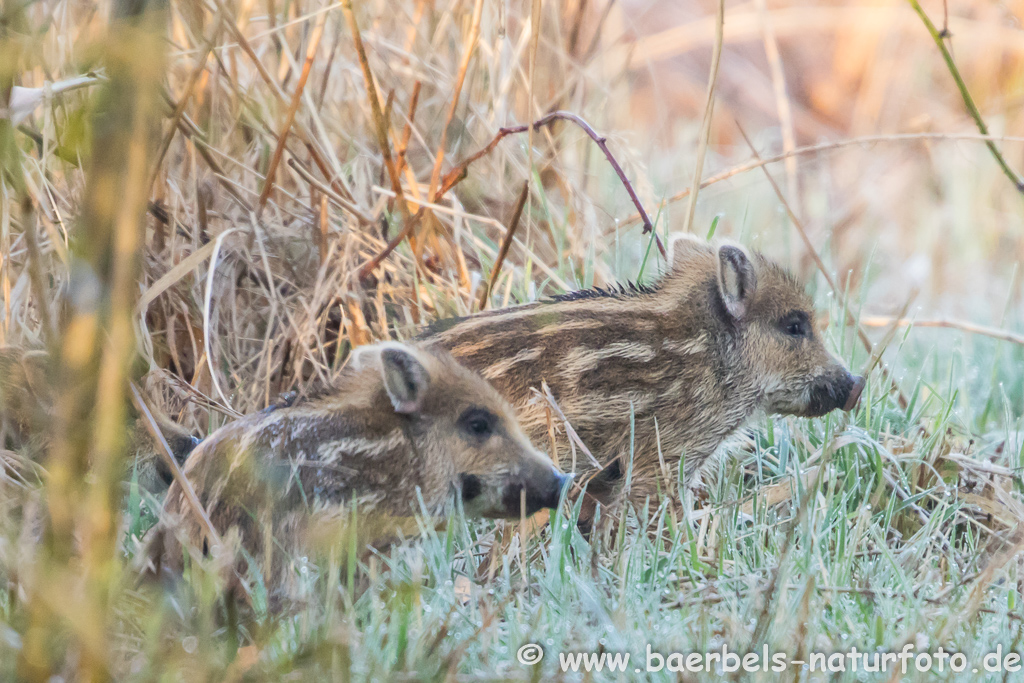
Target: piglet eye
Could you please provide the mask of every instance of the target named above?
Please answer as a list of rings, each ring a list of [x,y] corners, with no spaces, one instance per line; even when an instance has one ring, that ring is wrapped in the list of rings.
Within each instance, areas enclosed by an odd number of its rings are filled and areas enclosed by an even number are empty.
[[[804,314],[799,313],[795,313],[786,317],[782,323],[782,327],[786,334],[793,337],[809,337],[811,332],[810,322]]]
[[[487,437],[493,433],[497,419],[495,415],[486,409],[480,408],[470,408],[460,417],[459,424],[460,428],[469,435],[479,438]]]

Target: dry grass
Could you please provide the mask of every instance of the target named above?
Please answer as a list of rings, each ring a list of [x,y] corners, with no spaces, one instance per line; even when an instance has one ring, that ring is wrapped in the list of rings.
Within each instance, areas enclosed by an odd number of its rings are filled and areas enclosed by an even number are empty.
[[[771,644],[794,655],[847,641],[894,650],[922,635],[977,653],[996,640],[1020,650],[1017,561],[1024,391],[1020,338],[1024,200],[985,148],[936,46],[908,4],[726,4],[720,54],[715,48],[717,2],[384,0],[334,4],[176,0],[154,13],[148,39],[133,47],[116,30],[115,3],[46,1],[0,10],[0,93],[95,75],[73,92],[15,91],[44,100],[0,124],[0,345],[48,354],[51,413],[3,416],[0,570],[8,588],[1,600],[0,677],[243,679],[295,675],[528,677],[514,659],[515,648],[532,638],[554,651],[604,646],[642,653],[645,641],[670,649]],[[664,238],[685,223],[739,239],[793,265],[832,314],[831,342],[850,362],[868,363],[872,354],[853,344],[856,324],[943,320],[940,330],[867,330],[874,341],[895,339],[880,359],[910,400],[902,409],[876,376],[870,398],[852,421],[762,420],[747,448],[700,497],[690,527],[653,503],[617,536],[583,541],[560,516],[545,533],[520,535],[517,526],[453,523],[446,537],[431,534],[360,570],[373,588],[361,596],[325,565],[310,565],[310,605],[285,621],[266,614],[237,628],[222,614],[213,580],[197,570],[185,586],[164,595],[135,590],[127,563],[158,502],[120,485],[129,375],[144,385],[149,402],[199,434],[269,404],[286,391],[305,394],[327,385],[354,345],[410,336],[429,320],[655,273],[663,263],[614,170],[588,136],[566,120],[505,137],[459,172],[503,127],[526,124],[560,108],[581,116],[602,136]],[[952,55],[1010,168],[1024,170],[1022,6],[953,1],[948,6]],[[706,98],[711,60],[715,61],[714,106]],[[942,6],[924,7],[942,30]],[[157,101],[146,100],[146,84],[163,88]]]

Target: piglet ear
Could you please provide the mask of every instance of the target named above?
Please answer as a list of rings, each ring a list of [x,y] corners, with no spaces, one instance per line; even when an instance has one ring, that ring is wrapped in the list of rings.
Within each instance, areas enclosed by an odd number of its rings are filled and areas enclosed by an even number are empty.
[[[742,319],[748,313],[757,285],[757,280],[754,268],[746,252],[742,247],[732,244],[722,244],[718,250],[718,284],[721,297],[727,311],[736,320]]]
[[[385,388],[396,412],[404,414],[411,414],[420,410],[430,383],[430,375],[413,350],[403,345],[386,345],[381,351],[381,369]]]
[[[681,270],[695,258],[702,256],[706,259],[711,250],[708,242],[690,233],[676,233],[670,238],[668,244],[668,260],[674,270]]]

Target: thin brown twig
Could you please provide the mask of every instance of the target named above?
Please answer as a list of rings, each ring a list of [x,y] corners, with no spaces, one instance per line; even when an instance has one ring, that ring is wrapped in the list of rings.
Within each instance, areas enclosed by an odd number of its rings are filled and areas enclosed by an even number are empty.
[[[924,140],[983,141],[995,141],[1024,142],[1024,137],[945,133],[899,133],[887,135],[866,136],[831,142],[826,142],[802,147],[770,157],[758,157],[701,181],[700,190],[748,171],[785,160],[791,157],[839,149],[850,146],[872,144],[883,142],[912,142]],[[692,191],[688,188],[664,200],[665,205],[686,199]],[[642,221],[643,215],[636,213],[621,221],[626,224]]]
[[[468,168],[471,164],[490,153],[502,139],[510,135],[526,132],[529,128],[538,129],[557,120],[568,120],[578,125],[600,148],[625,188],[638,212],[644,226],[643,234],[650,232],[654,226],[622,168],[607,146],[607,138],[599,135],[584,119],[573,113],[564,111],[556,111],[546,115],[529,125],[520,125],[500,128],[494,138],[482,149],[463,160],[445,175],[437,195],[440,198],[466,177]],[[668,257],[659,237],[655,234],[655,240],[662,257]]]
[[[221,541],[219,534],[212,523],[189,480],[184,475],[176,460],[170,447],[135,383],[131,381],[130,386],[132,400],[138,410],[144,418],[145,427],[160,447],[159,452],[170,471],[175,481],[181,488],[186,501],[211,540],[211,544],[215,546],[220,545]]]
[[[932,319],[916,320],[900,316],[896,317],[882,316],[862,316],[860,320],[862,325],[869,327],[887,327],[891,325],[897,327],[943,328],[954,329],[973,334],[984,336],[1024,346],[1024,335],[1003,329],[975,324],[970,322],[947,319]]]
[[[413,233],[415,225],[417,224],[422,213],[422,207],[418,212],[405,221],[401,230],[385,247],[379,254],[364,265],[360,270],[358,276],[361,282],[365,281],[371,276],[373,272],[394,249]],[[403,198],[399,205],[405,205],[404,195],[401,195]]]
[[[262,213],[273,189],[276,171],[285,150],[285,144],[296,115],[322,35],[327,15],[320,14],[312,31],[307,49],[306,59],[292,98],[285,120],[278,134],[277,144],[267,170],[263,188],[258,200],[256,210],[257,221]]]
[[[810,239],[802,222],[796,215],[783,193],[765,166],[761,165],[763,172],[797,230],[809,254],[816,264],[832,291],[837,293],[841,291],[836,284]],[[847,323],[855,329],[859,339],[870,356],[873,352],[872,344],[863,328],[849,310],[844,307]],[[881,366],[880,371],[897,394],[898,402],[901,408],[906,408],[909,404],[901,389],[885,368]],[[758,152],[742,127],[737,121],[738,129],[755,157],[760,160]]]
[[[500,274],[502,266],[510,248],[529,194],[529,182],[525,181],[517,201],[510,222],[499,249],[487,283],[481,292],[478,305],[479,310],[484,310],[489,300],[490,294],[494,287]]]

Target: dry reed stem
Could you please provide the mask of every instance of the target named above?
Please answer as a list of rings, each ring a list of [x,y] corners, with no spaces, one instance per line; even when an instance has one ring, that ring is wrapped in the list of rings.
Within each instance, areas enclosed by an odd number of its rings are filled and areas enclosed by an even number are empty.
[[[400,174],[406,169],[408,148],[412,134],[422,83],[422,81],[418,80],[414,83],[409,105],[408,112],[406,116],[407,122],[404,128],[400,143],[397,149],[397,172]]]
[[[163,160],[170,147],[176,133],[178,125],[193,94],[196,85],[200,77],[206,69],[207,60],[215,42],[220,35],[221,29],[219,15],[214,20],[214,25],[208,36],[204,38],[202,49],[194,67],[190,73],[182,93],[170,117],[171,123],[157,151],[147,185],[151,189],[159,176]]]
[[[362,73],[367,94],[367,98],[373,118],[374,127],[383,161],[392,185],[392,189],[400,198],[403,194],[400,178],[391,154],[390,143],[388,139],[388,124],[381,109],[373,73],[369,64],[358,23],[354,14],[351,0],[344,0],[342,7],[352,38]],[[399,202],[399,209],[403,217],[403,231],[410,228],[410,218],[408,209],[403,202]]]
[[[427,200],[434,203],[440,195],[438,191],[447,140],[447,131],[453,122],[468,68],[476,47],[479,34],[482,15],[483,0],[476,0],[474,6],[469,34],[464,45],[462,58],[457,73],[453,90],[443,125],[441,129],[440,138],[428,187]]]
[[[700,187],[706,153],[709,142],[714,107],[715,93],[723,44],[724,22],[724,0],[718,0],[715,29],[715,39],[714,43],[707,89],[706,101],[697,148],[695,165],[689,198],[688,206],[683,225],[682,232],[691,232],[698,192]]]
[[[798,232],[809,254],[822,274],[832,291],[837,293],[841,291],[836,284],[810,239],[802,223],[795,213],[779,187],[765,166],[761,164],[761,168],[779,200],[782,204]],[[849,310],[844,307],[848,326],[854,327],[858,337],[869,355],[873,354],[873,348],[871,342],[863,328]],[[905,409],[909,403],[899,386],[884,367],[880,369],[884,377],[891,385],[891,389],[897,393],[897,397],[900,407]],[[759,159],[756,149],[741,126],[737,123],[740,132],[754,156]]]
[[[70,627],[78,614],[89,614],[94,633],[106,633],[113,620],[113,593],[121,569],[117,549],[120,514],[120,487],[126,444],[126,386],[135,350],[132,315],[145,232],[146,181],[153,150],[150,145],[159,110],[158,84],[164,72],[163,43],[157,38],[164,16],[144,4],[116,6],[103,46],[109,76],[93,114],[93,150],[86,168],[87,183],[78,220],[78,241],[71,255],[72,284],[58,337],[50,340],[55,381],[52,430],[48,459],[46,532],[37,579],[42,587],[60,576],[62,588],[76,599],[51,604],[39,590],[29,597],[27,611],[30,622],[18,663],[19,675],[26,679],[45,679],[68,666],[80,680],[104,681],[110,678],[109,652],[96,651],[90,636]]]
[[[320,14],[310,36],[306,57],[303,67],[284,122],[278,134],[277,144],[267,170],[263,189],[257,202],[256,213],[257,221],[260,218],[274,186],[275,175],[285,149],[285,145],[302,97],[322,35],[327,15]]]

